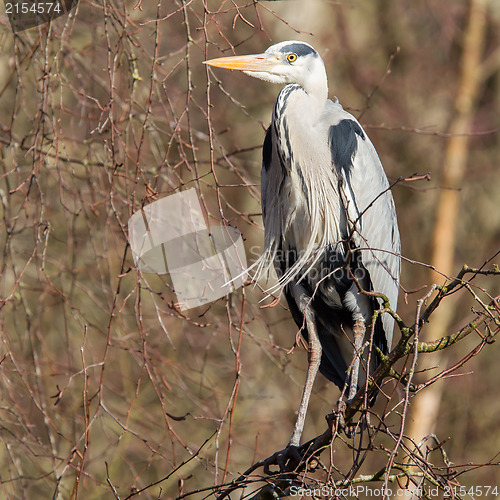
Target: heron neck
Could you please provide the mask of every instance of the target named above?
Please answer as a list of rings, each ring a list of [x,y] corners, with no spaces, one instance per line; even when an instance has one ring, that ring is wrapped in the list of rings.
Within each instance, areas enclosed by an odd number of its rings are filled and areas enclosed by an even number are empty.
[[[315,72],[310,78],[303,82],[302,87],[306,92],[309,98],[308,101],[308,113],[311,118],[318,119],[322,112],[328,98],[328,87],[326,73],[323,67],[323,71],[320,73]]]
[[[314,126],[318,121],[324,109],[327,99],[327,91],[326,86],[324,89],[315,89],[315,91],[302,87],[306,92],[301,92],[296,95],[295,104],[295,111],[300,114],[303,122],[309,122],[309,125]],[[321,92],[317,91],[321,90]]]

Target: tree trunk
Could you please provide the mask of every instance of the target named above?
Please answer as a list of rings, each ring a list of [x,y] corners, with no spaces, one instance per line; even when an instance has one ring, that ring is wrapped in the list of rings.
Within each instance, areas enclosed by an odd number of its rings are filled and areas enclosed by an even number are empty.
[[[454,112],[449,129],[451,136],[447,141],[440,182],[443,188],[440,192],[435,213],[435,223],[431,251],[431,263],[442,273],[450,277],[456,267],[454,262],[455,254],[457,227],[459,223],[460,205],[460,189],[466,176],[466,171],[469,147],[469,135],[476,110],[478,92],[482,83],[482,76],[481,66],[486,29],[486,9],[488,0],[471,0],[468,15],[468,23],[464,34],[460,76]],[[413,399],[410,411],[407,433],[417,444],[426,436],[434,431],[439,412],[444,383],[438,383],[429,387]],[[447,334],[453,322],[453,303],[449,301],[442,304],[434,313],[429,324],[423,332],[427,341],[434,340]],[[421,356],[419,369],[439,365],[443,367],[446,363],[444,351],[440,351],[431,358]],[[431,270],[428,283],[443,283],[443,276]]]

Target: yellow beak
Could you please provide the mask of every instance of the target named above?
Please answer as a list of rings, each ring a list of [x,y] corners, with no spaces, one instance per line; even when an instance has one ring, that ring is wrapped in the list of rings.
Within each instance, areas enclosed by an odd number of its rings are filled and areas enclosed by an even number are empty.
[[[243,71],[263,71],[265,72],[276,65],[278,61],[274,57],[270,58],[267,54],[254,54],[256,55],[251,55],[228,57],[219,58],[206,61],[203,63],[215,67],[227,69]]]

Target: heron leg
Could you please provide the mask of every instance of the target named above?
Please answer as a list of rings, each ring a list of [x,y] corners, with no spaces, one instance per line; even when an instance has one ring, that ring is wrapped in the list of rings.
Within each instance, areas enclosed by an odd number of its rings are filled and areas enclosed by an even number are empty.
[[[348,395],[348,401],[352,400],[356,394],[358,385],[359,367],[360,367],[361,351],[364,340],[366,328],[365,326],[365,322],[363,318],[360,318],[355,320],[353,328],[354,342],[354,356],[351,371],[349,392]]]
[[[308,368],[305,383],[294,429],[288,446],[299,446],[301,437],[303,430],[310,397],[315,379],[321,362],[322,348],[318,335],[314,315],[311,304],[311,297],[307,294],[302,286],[294,283],[290,285],[291,291],[298,306],[303,315],[308,334]]]

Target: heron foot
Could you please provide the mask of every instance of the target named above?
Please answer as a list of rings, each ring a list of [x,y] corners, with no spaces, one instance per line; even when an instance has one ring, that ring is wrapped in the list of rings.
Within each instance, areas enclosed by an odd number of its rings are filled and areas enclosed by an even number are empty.
[[[337,402],[337,409],[332,411],[333,412],[325,416],[328,425],[333,435],[340,431],[342,431],[347,435],[349,431],[348,427],[345,421],[345,412],[347,405],[343,399],[339,399]]]
[[[264,465],[263,470],[265,474],[269,475],[277,473],[279,471],[271,471],[270,467],[274,465],[278,466],[280,473],[294,470],[301,461],[303,457],[300,451],[300,447],[292,445],[288,445],[286,448],[275,453],[264,461]]]

